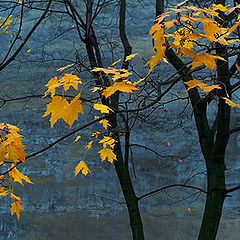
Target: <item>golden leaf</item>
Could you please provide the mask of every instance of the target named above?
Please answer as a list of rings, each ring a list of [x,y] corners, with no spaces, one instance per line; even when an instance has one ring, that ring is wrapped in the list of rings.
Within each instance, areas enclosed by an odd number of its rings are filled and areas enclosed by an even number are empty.
[[[31,180],[25,175],[24,175],[15,168],[13,168],[9,173],[9,177],[11,180],[12,178],[14,182],[18,182],[22,185],[24,185],[22,181],[23,180],[29,183],[33,184],[33,182],[31,182]],[[12,167],[15,165],[10,166]]]
[[[122,60],[120,59],[118,60],[113,63],[112,62],[112,66],[113,66],[120,62]]]
[[[65,73],[60,79],[59,77],[59,82],[63,85],[64,91],[67,91],[71,86],[78,91],[78,84],[82,84],[82,82],[80,78],[73,74],[69,74]]]
[[[223,61],[227,61],[225,59],[219,56],[212,55],[207,53],[199,53],[201,54],[197,54],[193,59],[192,66],[193,69],[197,67],[203,63],[204,63],[207,68],[211,70],[214,70],[215,64],[216,66],[215,61],[215,59],[219,59]]]
[[[60,114],[62,114],[62,116],[63,120],[69,125],[70,129],[75,120],[78,120],[78,115],[80,112],[83,116],[84,114],[82,107],[81,101],[79,100],[80,96],[80,92],[67,106],[65,106],[63,110]]]
[[[187,85],[188,85],[188,87],[187,91],[195,87],[199,87],[200,88],[205,92],[209,92],[213,90],[214,89],[220,89],[222,88],[218,85],[207,86],[205,83],[203,83],[196,79],[192,79],[194,80],[191,80],[187,82],[184,83]]]
[[[133,90],[139,90],[141,89],[137,88],[132,84],[130,84],[126,81],[121,81],[123,82],[115,82],[112,86],[108,87],[107,88],[103,90],[102,95],[106,97],[106,98],[110,96],[116,92],[116,91],[120,91],[128,93],[133,93]]]
[[[72,64],[68,65],[64,67],[62,67],[56,70],[57,71],[61,71],[65,70],[65,69],[70,67],[74,65],[75,64]],[[74,26],[74,25],[73,24],[73,26]]]
[[[56,76],[55,77],[50,79],[49,82],[44,86],[48,87],[48,89],[45,93],[44,97],[45,97],[49,94],[47,93],[51,93],[52,98],[55,94],[55,89],[61,86],[61,84],[58,80]]]
[[[5,188],[4,187],[0,187],[0,198],[7,196],[9,194],[9,190],[4,190]]]
[[[116,140],[111,137],[105,136],[104,136],[102,140],[101,140],[98,142],[103,144],[103,148],[106,148],[108,144],[110,147],[110,148],[114,149],[115,143],[116,145]]]
[[[91,140],[85,148],[86,149],[90,149],[92,146],[93,140]]]
[[[76,142],[82,137],[80,135],[76,137],[74,141],[75,142]]]
[[[103,162],[107,157],[108,159],[108,161],[112,163],[113,163],[113,160],[117,160],[117,158],[112,149],[104,148],[97,153],[100,153],[100,157]]]
[[[112,110],[112,109],[105,105],[101,104],[95,104],[93,105],[94,109],[98,110],[102,113],[109,113],[109,111],[115,112]]]
[[[47,105],[47,110],[42,117],[45,117],[51,114],[50,123],[51,123],[51,127],[56,123],[58,119],[62,118],[62,116],[60,114],[63,110],[68,104],[68,101],[60,96],[55,96],[53,97],[52,98],[52,102],[48,104]]]
[[[87,166],[84,161],[80,161],[79,163],[75,168],[75,176],[76,176],[78,175],[81,170],[82,172],[82,174],[86,176],[88,173],[92,173],[91,172]]]
[[[16,202],[11,203],[11,207],[12,205],[11,210],[11,215],[13,215],[15,213],[17,216],[18,220],[20,220],[20,212],[23,208],[20,201],[16,201]]]
[[[94,132],[93,134],[92,132],[92,137],[97,138],[100,133],[101,132]]]
[[[139,54],[137,53],[133,53],[135,54],[128,55],[125,60],[126,61],[128,61],[135,57],[135,56]]]
[[[103,126],[106,130],[108,127],[108,126],[112,126],[108,123],[110,122],[107,120],[102,119],[102,120],[99,121],[99,124],[103,124]]]
[[[225,103],[232,107],[238,107],[240,110],[240,104],[236,104],[232,101],[229,99],[225,97],[222,98],[225,100]]]

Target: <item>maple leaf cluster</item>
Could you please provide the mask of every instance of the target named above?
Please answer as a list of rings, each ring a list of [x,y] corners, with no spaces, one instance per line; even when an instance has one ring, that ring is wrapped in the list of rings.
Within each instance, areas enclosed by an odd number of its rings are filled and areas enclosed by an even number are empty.
[[[9,195],[11,200],[12,199],[16,201],[11,204],[11,215],[16,214],[19,221],[20,218],[20,212],[23,208],[21,204],[22,204],[21,198],[13,194],[13,189],[12,185],[14,182],[18,182],[23,186],[23,180],[27,182],[32,184],[31,180],[25,175],[18,171],[16,167],[20,162],[25,163],[25,159],[26,155],[22,141],[23,135],[19,134],[20,130],[19,128],[10,124],[0,123],[0,166],[2,167],[2,171],[7,168],[7,171],[6,171],[0,175],[0,198],[5,197]],[[10,164],[10,168],[6,166]]]
[[[240,25],[240,17],[239,15],[236,22],[232,27],[228,28],[223,27],[215,20],[217,19],[222,20],[218,11],[230,13],[235,10],[238,6],[231,8],[226,7],[220,4],[213,4],[211,8],[199,8],[192,6],[182,6],[178,5],[174,8],[170,8],[169,12],[164,13],[157,17],[156,22],[151,28],[149,33],[155,41],[155,44],[152,50],[156,50],[156,55],[152,56],[151,60],[146,63],[150,65],[149,74],[160,60],[167,61],[164,57],[167,46],[175,50],[176,54],[192,59],[192,70],[203,63],[209,70],[214,70],[215,66],[215,59],[219,59],[225,61],[223,57],[204,52],[197,53],[196,50],[199,52],[199,46],[203,45],[205,50],[207,47],[203,40],[205,39],[209,42],[209,46],[213,43],[219,43],[223,45],[228,45],[240,40],[239,39],[233,40],[228,40],[227,37]],[[169,21],[165,21],[167,17],[175,13],[177,17]],[[168,33],[169,29],[174,27],[177,27],[177,31]],[[184,27],[179,27],[179,25]]]

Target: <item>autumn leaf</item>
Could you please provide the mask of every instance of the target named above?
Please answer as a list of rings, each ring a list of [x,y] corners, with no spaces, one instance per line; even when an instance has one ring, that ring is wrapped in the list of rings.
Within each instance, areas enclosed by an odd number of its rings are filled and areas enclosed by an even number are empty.
[[[51,128],[57,121],[57,120],[61,118],[61,114],[60,114],[63,110],[68,104],[68,101],[60,96],[55,96],[53,97],[52,98],[52,102],[48,104],[47,105],[47,110],[42,117],[45,117],[51,114],[50,122],[51,124]]]
[[[112,163],[113,163],[113,160],[117,160],[117,158],[112,149],[104,148],[97,153],[100,153],[100,157],[103,162],[107,157],[108,159],[108,161]]]
[[[59,114],[61,115],[61,118],[69,125],[70,129],[75,120],[78,120],[78,115],[80,112],[83,116],[84,114],[82,107],[81,101],[79,100],[80,96],[80,92],[71,102],[71,103],[65,106]]]
[[[0,198],[7,196],[9,194],[9,190],[5,190],[5,188],[4,187],[0,187]]]
[[[133,93],[133,90],[140,90],[140,88],[136,88],[133,84],[126,81],[121,81],[123,82],[115,82],[112,86],[108,87],[107,88],[103,90],[102,95],[106,97],[107,98],[113,94],[117,91],[119,91],[129,93]]]
[[[76,176],[78,175],[81,170],[82,172],[82,174],[86,176],[88,173],[92,173],[91,172],[87,166],[84,161],[80,161],[79,163],[75,168],[75,176]]]
[[[55,94],[55,89],[61,86],[61,83],[59,83],[58,79],[55,75],[55,77],[50,79],[49,82],[44,86],[48,87],[48,89],[45,93],[44,97],[45,97],[49,94],[47,93],[51,93],[52,98]]]
[[[232,107],[236,107],[240,109],[240,104],[236,104],[232,101],[229,99],[225,97],[222,98],[225,100],[225,103]]]
[[[93,140],[91,140],[85,148],[86,149],[90,149],[92,146]]]
[[[76,137],[74,141],[75,142],[76,142],[82,137],[80,135]]]
[[[101,132],[94,132],[93,134],[92,132],[92,137],[97,138],[100,133]]]
[[[109,111],[115,112],[112,110],[112,109],[105,105],[101,104],[95,104],[93,105],[94,109],[98,110],[102,113],[109,113]]]
[[[227,61],[225,59],[219,56],[212,55],[207,53],[199,53],[201,54],[197,54],[193,59],[192,66],[193,69],[197,67],[203,63],[204,63],[207,68],[211,70],[214,70],[215,64],[216,66],[215,61],[215,59],[219,59],[223,61]]]
[[[9,177],[11,180],[12,178],[14,182],[18,182],[22,185],[24,185],[22,181],[23,180],[29,183],[33,184],[33,182],[31,182],[31,180],[25,175],[24,175],[16,169],[16,167],[12,169],[9,173]],[[12,168],[14,165],[11,166],[11,167]]]
[[[196,79],[194,79],[187,82],[184,82],[184,84],[188,85],[187,91],[188,91],[193,88],[198,86],[198,87],[202,88],[206,86],[207,85],[203,83]]]
[[[113,66],[120,62],[122,60],[120,59],[118,60],[113,63],[112,62],[112,66]]]
[[[65,73],[60,79],[59,77],[59,82],[63,85],[64,91],[67,91],[71,86],[78,91],[78,84],[82,84],[82,82],[80,78],[73,74],[69,74]]]
[[[11,198],[18,201],[22,203],[22,202],[21,198],[12,193],[10,193],[10,198]]]
[[[24,151],[23,146],[24,145],[20,145],[12,143],[7,146],[6,151],[8,152],[9,156],[9,157],[15,164],[19,161],[23,161],[21,162],[25,163],[26,152]]]
[[[109,128],[107,127],[112,125],[110,125],[108,120],[103,119],[99,121],[99,124],[103,124],[103,126],[105,129]]]
[[[56,70],[57,71],[61,71],[65,70],[65,69],[70,67],[74,65],[75,64],[72,64],[68,65],[64,66],[66,67],[62,67]]]
[[[195,87],[199,87],[200,88],[205,92],[209,92],[213,90],[214,89],[220,89],[222,88],[218,85],[207,86],[205,83],[203,83],[196,79],[194,79],[187,82],[184,82],[184,84],[188,85],[187,91],[188,91],[193,88]]]
[[[18,220],[20,220],[20,211],[25,208],[22,207],[22,206],[20,201],[16,201],[16,202],[11,203],[11,207],[12,205],[11,210],[11,215],[13,215],[15,213],[17,216]]]
[[[116,140],[111,137],[107,136],[104,136],[102,140],[101,140],[98,142],[103,144],[103,148],[106,148],[108,144],[110,147],[110,148],[114,149],[114,148],[116,141]]]
[[[0,146],[0,164],[3,164],[4,162],[6,150],[6,144],[4,143],[3,142]]]
[[[139,54],[137,53],[133,53],[135,54],[128,55],[125,60],[126,61],[128,61],[135,57],[135,56]]]

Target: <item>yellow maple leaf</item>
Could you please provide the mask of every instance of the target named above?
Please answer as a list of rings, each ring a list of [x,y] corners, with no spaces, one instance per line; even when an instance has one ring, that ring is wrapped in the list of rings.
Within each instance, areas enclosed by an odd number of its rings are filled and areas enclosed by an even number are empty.
[[[108,87],[107,88],[103,90],[102,95],[106,97],[107,98],[113,94],[117,91],[120,91],[128,93],[133,93],[133,90],[140,90],[140,88],[136,88],[133,84],[126,81],[121,81],[123,82],[115,82],[112,86]]]
[[[214,89],[220,89],[222,88],[218,85],[207,86],[205,83],[203,83],[196,79],[192,79],[194,80],[191,80],[187,82],[184,83],[187,85],[188,85],[188,87],[187,91],[195,87],[199,87],[200,88],[205,92],[209,92],[213,90]]]
[[[0,146],[0,164],[3,164],[4,162],[6,150],[6,143],[3,142]]]
[[[33,182],[31,182],[31,180],[25,175],[24,175],[15,168],[13,168],[9,173],[9,177],[11,180],[12,178],[14,182],[18,182],[22,185],[24,185],[22,181],[23,180],[29,183],[33,184]],[[10,166],[12,167],[15,165]]]
[[[109,128],[107,127],[112,125],[110,125],[108,120],[103,119],[99,121],[99,124],[103,124],[103,126],[105,129]]]
[[[83,172],[81,173],[85,175],[85,177],[88,173],[92,173],[91,172],[87,166],[84,161],[80,161],[79,163],[75,168],[75,176],[77,176],[81,170]]]
[[[187,91],[193,88],[198,86],[198,87],[202,88],[206,86],[207,85],[203,83],[196,79],[194,79],[187,82],[184,82],[184,84],[188,85],[188,87]]]
[[[57,71],[61,71],[65,70],[65,69],[70,67],[74,65],[75,64],[72,64],[68,65],[64,66],[66,67],[62,67],[56,70]],[[73,26],[74,28],[74,25]]]
[[[17,216],[18,220],[20,220],[20,211],[25,208],[22,207],[22,206],[20,201],[16,201],[16,202],[11,203],[11,207],[12,205],[11,210],[11,215],[13,215],[15,213]]]
[[[78,115],[80,112],[83,116],[84,114],[82,107],[81,101],[79,100],[80,96],[80,92],[69,104],[64,107],[60,113],[61,117],[68,125],[69,125],[70,129],[75,120],[78,120]]]
[[[78,91],[78,84],[82,84],[82,82],[80,78],[73,74],[69,74],[65,73],[60,79],[59,77],[59,82],[63,85],[64,91],[67,91],[71,86]]]
[[[0,187],[0,198],[7,196],[9,194],[9,190],[5,190],[5,188],[4,187]]]
[[[47,110],[42,117],[45,117],[51,114],[50,122],[51,124],[51,128],[57,121],[57,120],[61,118],[61,116],[60,114],[63,110],[68,104],[68,101],[60,96],[56,96],[52,97],[52,103],[51,101],[48,105],[47,103]]]
[[[61,84],[58,80],[56,76],[55,77],[50,79],[49,82],[44,86],[48,87],[48,89],[45,93],[44,97],[45,97],[49,94],[47,93],[51,93],[52,98],[55,94],[55,89],[61,86]]]
[[[101,140],[98,142],[103,144],[103,148],[106,148],[108,144],[110,147],[110,148],[114,149],[115,143],[116,145],[116,140],[111,137],[107,136],[104,136],[102,140]]]
[[[197,54],[193,59],[192,66],[193,69],[202,64],[203,62],[207,68],[211,70],[214,70],[215,64],[216,66],[215,61],[215,59],[219,59],[223,61],[227,61],[225,59],[219,56],[212,55],[207,53],[199,53],[201,54]]]
[[[112,163],[113,163],[113,160],[117,160],[117,158],[112,149],[104,148],[97,153],[100,153],[100,157],[103,162],[107,157],[108,159],[108,161]]]
[[[100,133],[101,132],[94,132],[93,134],[92,132],[92,137],[97,138]]]
[[[219,10],[223,12],[226,12],[227,11],[228,13],[229,9],[221,4],[213,4],[212,7],[214,11]]]
[[[135,57],[135,56],[139,54],[137,53],[133,53],[135,54],[131,54],[126,57],[125,61],[128,61]]]
[[[8,152],[9,156],[9,157],[15,164],[19,161],[23,161],[21,162],[25,163],[26,152],[24,151],[23,146],[24,145],[14,144],[16,143],[12,143],[7,146],[6,151]]]
[[[22,203],[22,202],[21,198],[12,193],[10,193],[10,198],[11,198],[18,201]]]
[[[111,108],[103,104],[95,104],[93,105],[94,109],[98,110],[102,113],[109,113],[109,111],[115,112],[111,109]]]
[[[82,137],[80,135],[76,137],[74,141],[75,142],[76,142]]]
[[[90,149],[92,146],[93,140],[91,140],[85,148],[86,149]]]
[[[112,62],[112,66],[113,66],[120,62],[122,60],[120,59],[118,60],[113,63]]]
[[[232,101],[229,99],[225,97],[222,98],[225,100],[225,103],[232,107],[238,107],[240,110],[240,104],[237,104]]]

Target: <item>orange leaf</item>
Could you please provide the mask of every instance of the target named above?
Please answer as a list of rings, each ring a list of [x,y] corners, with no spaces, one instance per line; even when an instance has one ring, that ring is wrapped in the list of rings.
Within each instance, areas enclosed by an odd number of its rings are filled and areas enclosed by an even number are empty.
[[[80,161],[80,162],[75,168],[75,176],[77,176],[81,170],[83,172],[81,173],[85,175],[85,177],[88,173],[92,173],[91,172],[87,166],[84,161]]]

